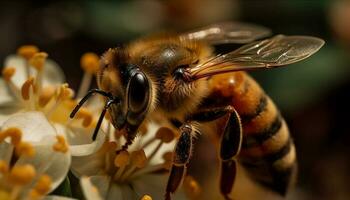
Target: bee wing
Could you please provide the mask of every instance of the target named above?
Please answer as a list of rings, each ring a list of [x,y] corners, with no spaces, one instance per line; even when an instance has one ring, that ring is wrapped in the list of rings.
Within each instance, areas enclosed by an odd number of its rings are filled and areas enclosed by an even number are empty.
[[[271,31],[264,27],[256,25],[245,23],[223,22],[204,27],[181,35],[179,36],[184,39],[197,40],[203,40],[211,44],[237,43],[248,43],[256,40],[270,35]]]
[[[278,35],[274,37],[244,45],[236,50],[223,55],[219,55],[210,59],[207,61],[196,66],[187,68],[186,71],[191,79],[193,80],[217,74],[235,71],[259,69],[264,68],[272,68],[286,65],[300,61],[310,56],[319,50],[324,44],[323,40],[315,37],[305,36],[290,36]]]

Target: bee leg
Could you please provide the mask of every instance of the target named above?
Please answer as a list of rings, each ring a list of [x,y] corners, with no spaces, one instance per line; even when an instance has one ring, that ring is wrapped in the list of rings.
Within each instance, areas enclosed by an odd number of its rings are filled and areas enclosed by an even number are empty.
[[[191,116],[192,119],[201,122],[206,122],[215,120],[222,117],[226,116],[227,120],[225,125],[223,127],[222,131],[220,130],[221,135],[220,152],[221,165],[220,186],[220,190],[225,199],[230,199],[229,195],[231,192],[233,187],[237,169],[237,164],[235,158],[238,154],[240,150],[242,141],[242,127],[240,118],[236,110],[231,106],[221,107],[216,108],[204,109],[196,113]]]
[[[227,122],[223,133],[221,137],[220,151],[221,165],[220,188],[222,194],[226,199],[230,199],[229,194],[231,193],[236,175],[237,168],[236,157],[239,153],[241,148],[243,134],[242,133],[242,127],[240,118],[236,110],[233,110],[233,112],[229,114],[229,118]]]
[[[192,150],[192,142],[194,133],[194,129],[190,123],[185,123],[180,127],[181,135],[179,138],[175,147],[174,155],[173,159],[173,163],[168,181],[166,189],[165,199],[170,200],[171,198],[171,194],[173,194],[182,182],[183,179],[186,172],[186,164],[188,163],[191,156]]]

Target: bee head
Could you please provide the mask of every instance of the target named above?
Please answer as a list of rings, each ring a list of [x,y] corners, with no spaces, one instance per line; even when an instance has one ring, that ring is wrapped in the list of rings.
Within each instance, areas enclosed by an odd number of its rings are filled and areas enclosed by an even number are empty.
[[[152,86],[150,81],[146,74],[135,64],[131,64],[125,50],[119,48],[115,49],[111,49],[107,51],[101,60],[101,69],[98,75],[98,85],[101,90],[111,93],[112,96],[119,99],[118,103],[110,106],[109,112],[111,116],[113,125],[118,129],[126,128],[127,132],[134,133],[147,115],[150,109],[152,93]]]

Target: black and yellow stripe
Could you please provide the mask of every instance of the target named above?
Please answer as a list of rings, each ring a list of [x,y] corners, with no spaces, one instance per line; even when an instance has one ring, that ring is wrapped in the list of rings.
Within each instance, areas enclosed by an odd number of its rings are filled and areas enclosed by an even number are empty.
[[[293,181],[296,171],[296,158],[295,147],[286,124],[272,100],[266,94],[256,81],[244,72],[237,72],[233,73],[223,74],[215,76],[210,79],[211,94],[207,101],[207,105],[225,106],[230,105],[236,109],[241,119],[243,131],[243,138],[241,151],[238,159],[252,176],[253,178],[281,194],[284,195]]]
[[[249,173],[257,180],[280,194],[285,195],[294,178],[296,171],[296,158],[295,147],[286,124],[275,105],[254,80],[247,75],[242,81],[244,81],[244,92],[240,93],[240,98],[236,98],[235,101],[234,106],[245,105],[252,103],[247,107],[251,107],[250,111],[240,114],[244,133],[240,157],[240,161],[246,168]],[[253,96],[258,100],[255,101],[251,100]],[[250,103],[246,101],[250,99]]]

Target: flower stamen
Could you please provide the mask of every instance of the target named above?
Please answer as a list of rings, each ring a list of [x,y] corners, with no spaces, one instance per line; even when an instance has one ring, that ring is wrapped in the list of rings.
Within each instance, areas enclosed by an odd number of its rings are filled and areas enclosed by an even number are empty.
[[[38,52],[39,50],[36,46],[32,45],[24,45],[20,47],[17,50],[17,54],[28,60]]]
[[[38,105],[41,107],[45,107],[52,98],[54,96],[55,92],[55,88],[53,86],[49,86],[44,88],[43,89],[41,92],[39,96]]]
[[[99,58],[96,54],[92,53],[85,53],[81,58],[80,64],[82,68],[85,72],[81,83],[78,92],[77,98],[79,99],[83,97],[87,92],[90,86],[92,79],[93,75],[96,74],[99,69]]]
[[[35,53],[30,59],[29,62],[36,70],[41,71],[42,71],[47,57],[48,57],[48,54],[44,52],[37,52],[39,53]]]
[[[0,173],[2,174],[6,174],[9,170],[9,166],[6,161],[2,160],[0,160]]]
[[[58,90],[57,94],[58,92],[57,100],[61,100],[60,101],[71,99],[74,95],[74,91],[70,88],[69,87],[67,83],[63,84],[62,84]]]
[[[58,88],[56,89],[55,93],[56,97],[56,101],[54,105],[49,110],[47,113],[47,114],[48,119],[61,104],[63,102],[67,100],[70,100],[74,95],[74,91],[70,88],[69,88],[67,83],[64,84],[63,84]]]
[[[7,129],[1,132],[0,133],[0,142],[2,142],[5,138],[10,137],[11,139],[11,143],[15,146],[17,146],[21,141],[22,135],[22,131],[19,129],[15,127],[10,127],[12,128],[7,128]]]
[[[46,59],[48,55],[48,54],[44,52],[38,52],[40,53],[35,53],[29,61],[30,65],[36,69],[37,70],[35,86],[35,91],[37,91],[37,93],[40,93],[42,88],[43,70]]]
[[[8,176],[9,182],[13,183],[13,184],[22,186],[27,184],[31,182],[35,176],[36,174],[35,168],[31,165],[30,164],[26,164],[24,165],[17,165],[13,166]]]
[[[22,86],[21,91],[22,96],[23,100],[28,102],[28,107],[30,110],[34,110],[35,108],[35,100],[36,98],[34,94],[36,94],[35,81],[36,80],[32,77],[31,77],[25,81]]]
[[[123,167],[129,164],[130,156],[129,152],[125,151],[123,151],[119,153],[115,158],[114,162],[115,166],[121,168],[119,167]]]
[[[156,147],[149,156],[148,158],[148,162],[154,157],[161,147],[163,143],[170,143],[175,137],[175,135],[172,130],[166,127],[161,127],[156,133],[155,138],[160,140],[159,144]]]
[[[201,189],[197,181],[191,176],[186,176],[184,180],[183,187],[186,194],[189,198],[190,199],[197,199],[201,191]]]
[[[170,170],[172,165],[173,153],[174,152],[167,152],[163,154],[164,163],[162,163],[155,165],[150,165],[144,168],[137,170],[134,174],[133,172],[132,176],[129,178],[132,179],[143,174],[147,174],[158,171],[163,169]]]
[[[143,149],[139,150],[138,150],[131,153],[131,164],[137,168],[143,168],[147,163],[147,158],[145,153]]]
[[[68,149],[68,145],[65,139],[62,135],[57,135],[56,137],[57,141],[53,146],[53,150],[57,152],[65,153],[67,152],[69,148]]]
[[[141,199],[139,200],[152,200],[152,197],[149,195],[143,195]]]
[[[22,98],[25,100],[29,100],[30,98],[30,88],[32,87],[34,90],[34,79],[35,78],[31,77],[25,81],[22,86],[21,90]]]
[[[114,176],[114,180],[118,180],[121,176],[125,170],[126,166],[128,165],[130,160],[130,156],[129,152],[125,151],[122,151],[116,156],[114,161],[114,165],[119,168]]]
[[[156,132],[156,136],[155,137],[165,143],[170,143],[175,137],[175,136],[174,132],[170,129],[166,127],[162,127]]]
[[[76,115],[76,119],[83,119],[82,125],[85,127],[87,127],[91,124],[93,120],[93,116],[91,112],[86,108],[81,108]]]
[[[33,198],[38,198],[45,195],[46,194],[50,191],[52,183],[52,181],[51,177],[45,174],[39,178],[39,179],[37,183],[30,193],[30,196]]]
[[[30,76],[29,61],[39,50],[36,46],[32,45],[25,45],[18,48],[17,53],[17,54],[25,59],[25,66],[27,78],[31,77]]]
[[[15,151],[18,156],[24,155],[23,156],[33,157],[35,154],[35,150],[31,144],[27,142],[21,142],[16,146]]]
[[[5,67],[2,71],[2,75],[4,79],[6,82],[10,81],[13,75],[15,74],[16,70],[14,67]]]
[[[140,169],[145,167],[147,163],[147,158],[145,153],[143,149],[139,150],[132,152],[130,157],[131,163],[131,167],[122,175],[121,180],[124,180],[131,176],[135,171],[136,169]]]

